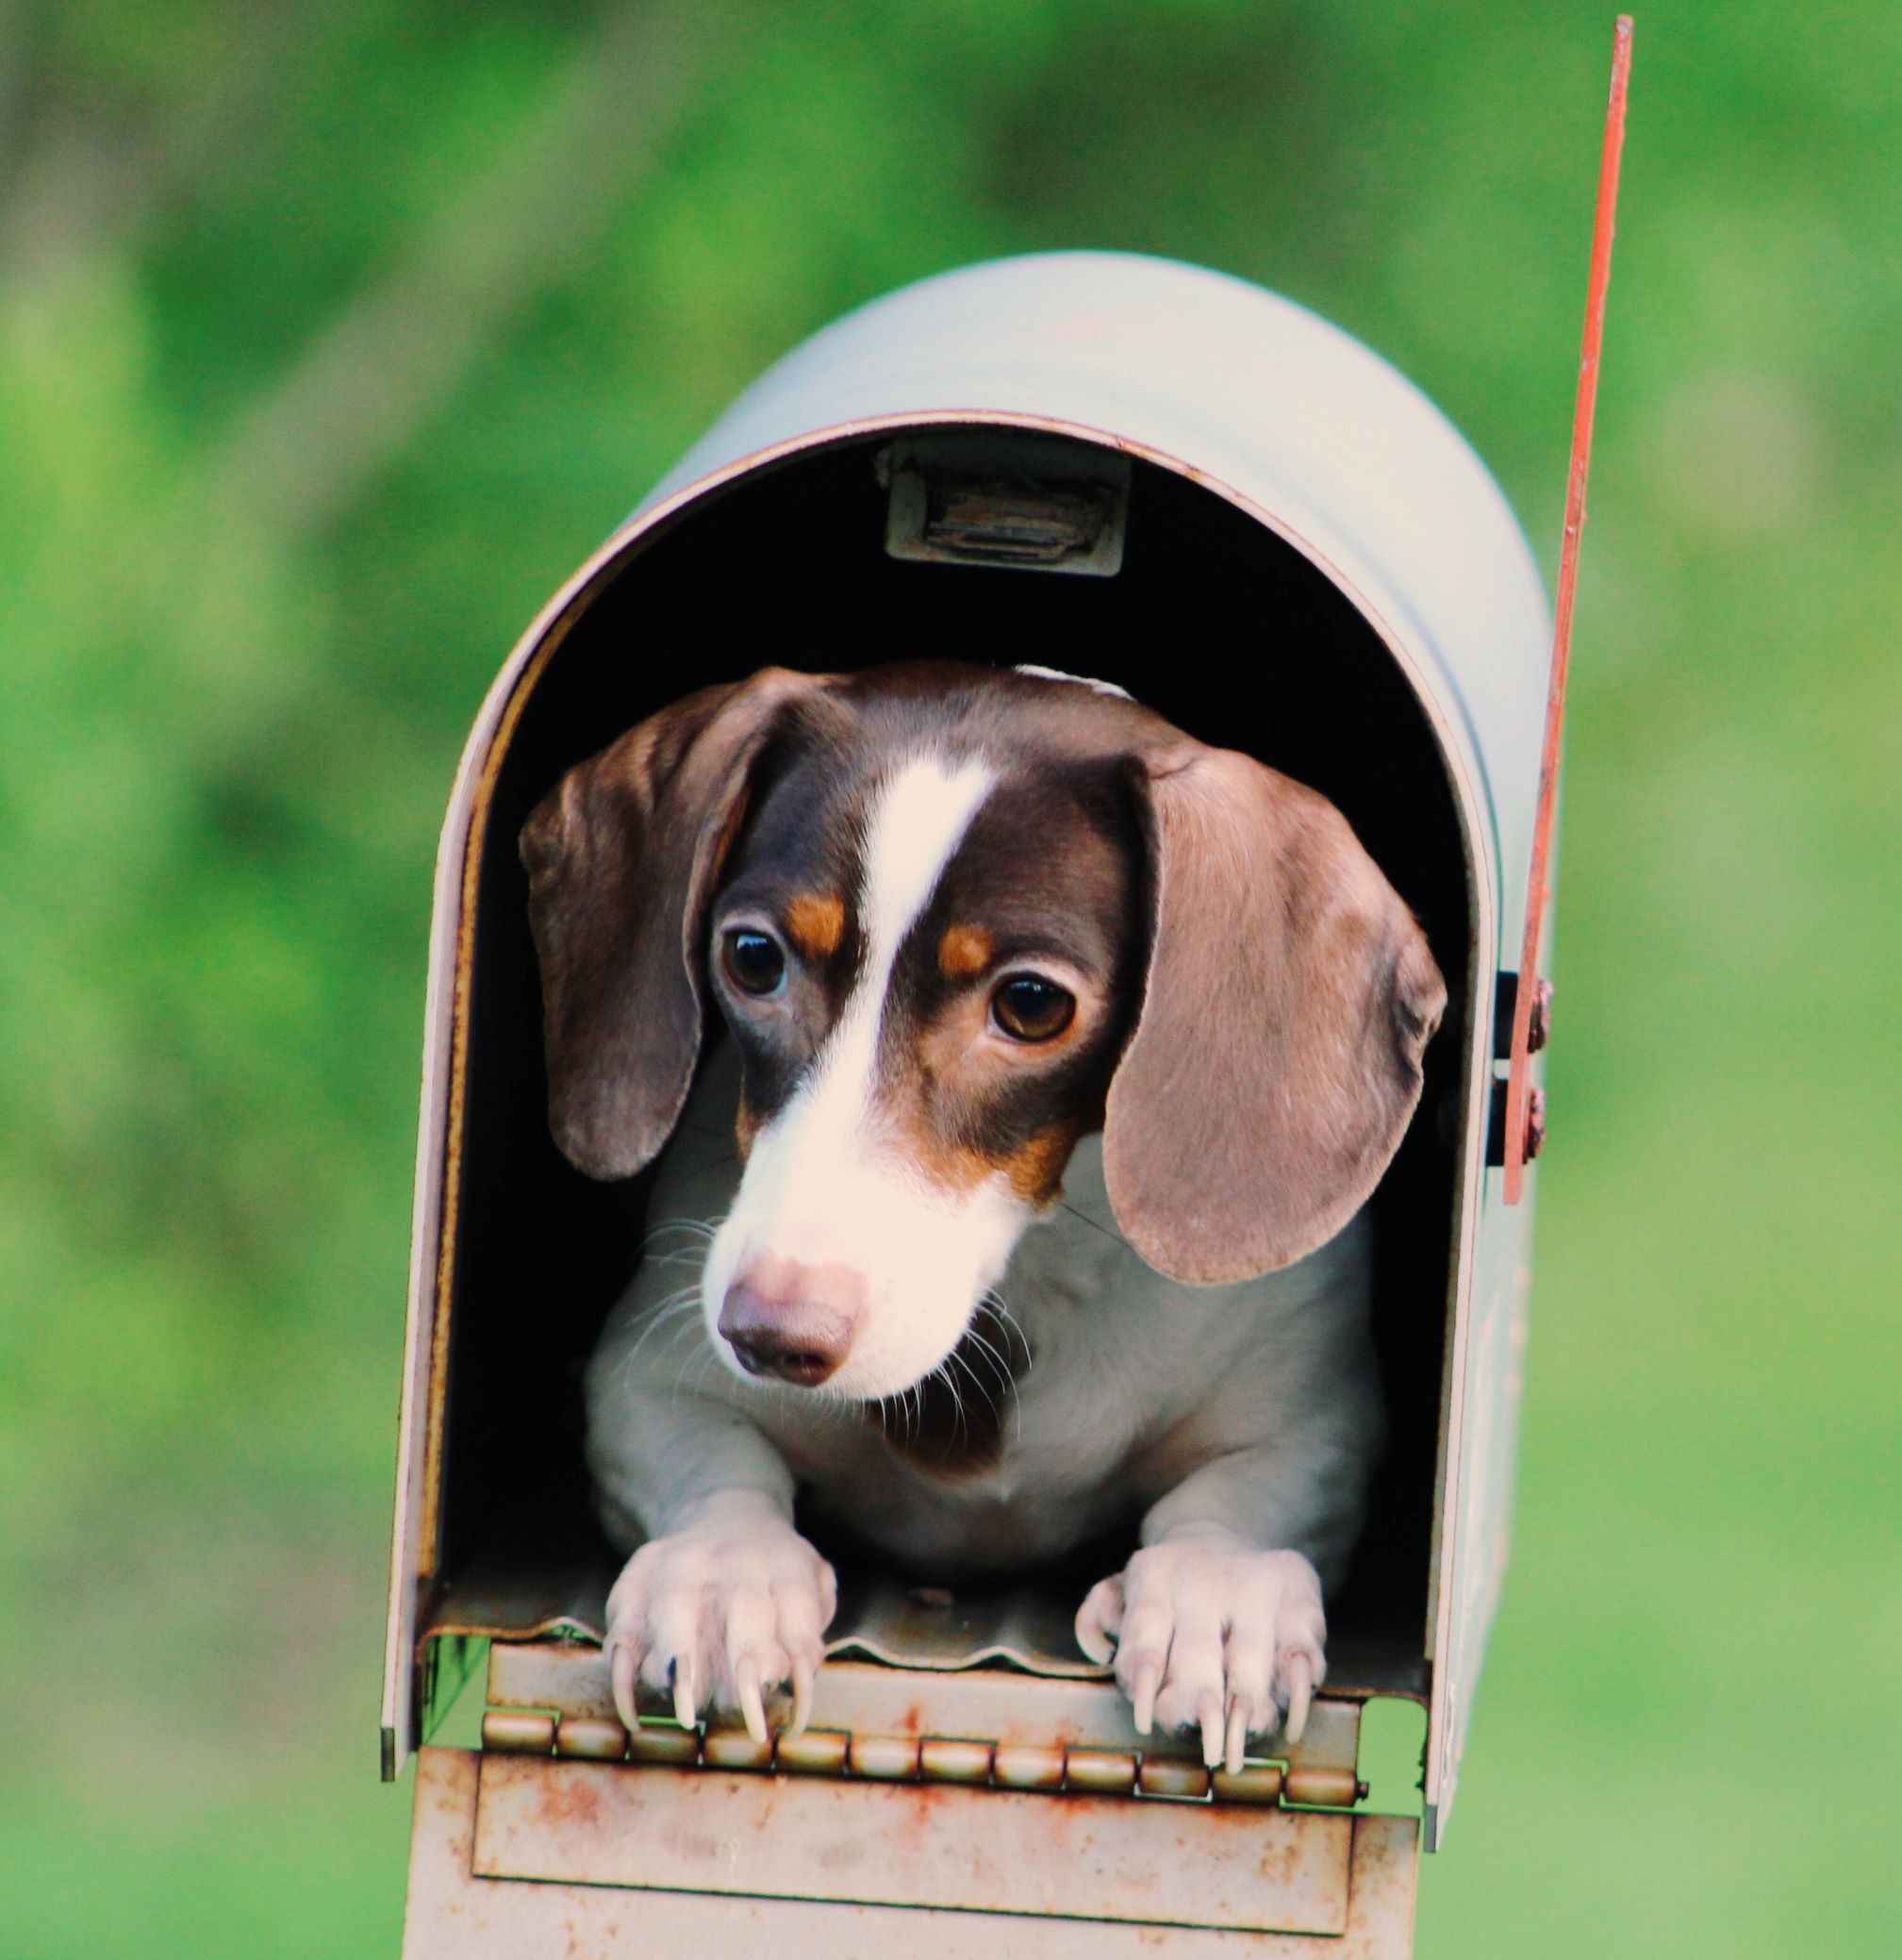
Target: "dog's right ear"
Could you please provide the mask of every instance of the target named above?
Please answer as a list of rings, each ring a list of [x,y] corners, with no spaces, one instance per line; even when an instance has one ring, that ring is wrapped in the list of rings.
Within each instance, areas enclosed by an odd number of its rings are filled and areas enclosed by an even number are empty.
[[[541,972],[551,1131],[561,1151],[583,1171],[600,1180],[632,1176],[657,1156],[674,1127],[691,1083],[702,1040],[701,942],[717,872],[743,820],[752,766],[783,709],[828,684],[829,678],[768,668],[746,681],[703,689],[638,724],[601,754],[571,770],[530,816],[520,838],[521,855],[529,874],[529,916]]]
[[[1230,1283],[1283,1268],[1327,1242],[1370,1196],[1399,1145],[1423,1091],[1422,1053],[1445,1011],[1446,987],[1421,927],[1336,808],[1318,794],[1246,756],[1184,740],[1149,752],[1140,767],[1154,887],[1150,960],[1140,1013],[1107,1093],[1103,1167],[1113,1210],[1126,1238],[1155,1270],[1188,1284]]]

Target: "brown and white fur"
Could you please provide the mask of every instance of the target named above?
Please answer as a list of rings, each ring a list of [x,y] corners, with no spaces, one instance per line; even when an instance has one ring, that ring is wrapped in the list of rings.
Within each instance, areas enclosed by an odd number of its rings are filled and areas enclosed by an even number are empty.
[[[764,1739],[767,1693],[787,1683],[800,1727],[835,1598],[832,1570],[795,1527],[793,1504],[914,1571],[953,1578],[1034,1569],[1106,1533],[1136,1527],[1141,1549],[1082,1602],[1076,1636],[1132,1696],[1136,1724],[1199,1727],[1207,1759],[1239,1762],[1248,1736],[1300,1726],[1324,1669],[1322,1592],[1352,1550],[1382,1428],[1369,1326],[1368,1198],[1411,1119],[1445,988],[1417,923],[1326,800],[1243,756],[1202,746],[1114,690],[1047,674],[918,662],[839,677],[770,671],[680,702],[567,774],[522,836],[543,983],[553,1132],[590,1175],[626,1177],[660,1157],[651,1211],[658,1238],[608,1323],[588,1370],[588,1454],[605,1523],[630,1559],[608,1601],[616,1701],[632,1722],[637,1678],[671,1694],[683,1721],[709,1703],[736,1709]],[[694,1080],[712,1008],[730,1033]]]

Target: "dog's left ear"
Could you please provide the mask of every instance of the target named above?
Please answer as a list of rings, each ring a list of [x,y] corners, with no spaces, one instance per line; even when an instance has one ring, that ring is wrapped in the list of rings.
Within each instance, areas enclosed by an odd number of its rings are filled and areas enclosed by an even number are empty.
[[[1184,740],[1137,757],[1138,806],[1146,806],[1152,881],[1152,935],[1146,988],[1138,1019],[1108,1091],[1104,1136],[1105,1176],[1115,1216],[1130,1242],[1153,1268],[1178,1280],[1207,1284],[1245,1279],[1291,1264],[1332,1237],[1370,1195],[1398,1146],[1422,1091],[1421,1055],[1446,1006],[1446,988],[1419,926],[1331,803],[1247,756]]]
[[[519,846],[529,875],[529,916],[541,970],[551,1131],[565,1155],[586,1173],[602,1180],[628,1177],[645,1167],[665,1146],[687,1095],[702,1043],[701,938],[719,866],[743,819],[753,765],[783,711],[830,684],[826,678],[768,668],[740,683],[707,688],[643,722],[601,754],[571,770],[528,818]]]

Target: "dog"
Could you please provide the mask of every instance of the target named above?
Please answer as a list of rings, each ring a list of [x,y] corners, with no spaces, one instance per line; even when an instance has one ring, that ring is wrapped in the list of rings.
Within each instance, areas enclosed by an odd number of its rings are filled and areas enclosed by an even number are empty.
[[[1128,1694],[1135,1727],[1198,1730],[1205,1761],[1239,1766],[1250,1736],[1300,1734],[1324,1669],[1325,1601],[1356,1540],[1384,1424],[1370,1330],[1369,1199],[1412,1118],[1447,990],[1420,926],[1330,802],[1244,755],[1202,745],[1116,689],[1050,673],[913,661],[836,676],[771,670],[692,694],[566,773],[521,836],[543,995],[551,1130],[564,1154],[593,1178],[625,1179],[659,1159],[650,1211],[657,1234],[587,1365],[587,1455],[604,1526],[628,1561],[609,1595],[606,1640],[616,1703],[631,1727],[642,1680],[691,1725],[704,1706],[736,1709],[763,1742],[769,1708],[802,1728],[836,1595],[833,1570],[795,1523],[794,1508],[905,1570],[943,1581],[1027,1571],[1120,1531],[1139,1548],[1082,1600],[1075,1636]]]

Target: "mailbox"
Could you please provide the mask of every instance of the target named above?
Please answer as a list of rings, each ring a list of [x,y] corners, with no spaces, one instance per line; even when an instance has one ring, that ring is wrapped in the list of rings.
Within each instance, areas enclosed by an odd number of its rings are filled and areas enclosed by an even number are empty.
[[[1455,429],[1393,368],[1312,312],[1237,280],[1154,258],[1070,253],[1003,260],[925,280],[829,326],[768,372],[554,597],[513,651],[481,708],[457,775],[437,869],[382,1736],[384,1774],[393,1776],[486,1655],[483,1748],[421,1751],[405,1951],[417,1955],[866,1953],[1114,1955],[1149,1950],[1164,1926],[1183,1954],[1400,1954],[1410,1951],[1416,1855],[1444,1833],[1506,1551],[1531,1214],[1501,1194],[1503,1073],[1538,781],[1549,625],[1541,579],[1498,488]],[[807,1736],[760,1750],[739,1730],[617,1722],[598,1641],[615,1559],[595,1532],[581,1460],[580,1368],[638,1252],[643,1184],[594,1185],[560,1158],[547,1132],[538,985],[515,842],[525,815],[563,772],[671,699],[769,664],[837,671],[912,655],[1039,664],[1116,683],[1200,739],[1245,750],[1329,795],[1424,923],[1451,995],[1416,1119],[1378,1193],[1377,1335],[1392,1436],[1350,1580],[1330,1603],[1330,1675],[1305,1739],[1210,1779],[1191,1740],[1135,1736],[1120,1695],[1070,1639],[1076,1587],[954,1595],[849,1568]],[[1356,1741],[1367,1702],[1404,1697],[1427,1711],[1421,1819],[1357,1809]]]

